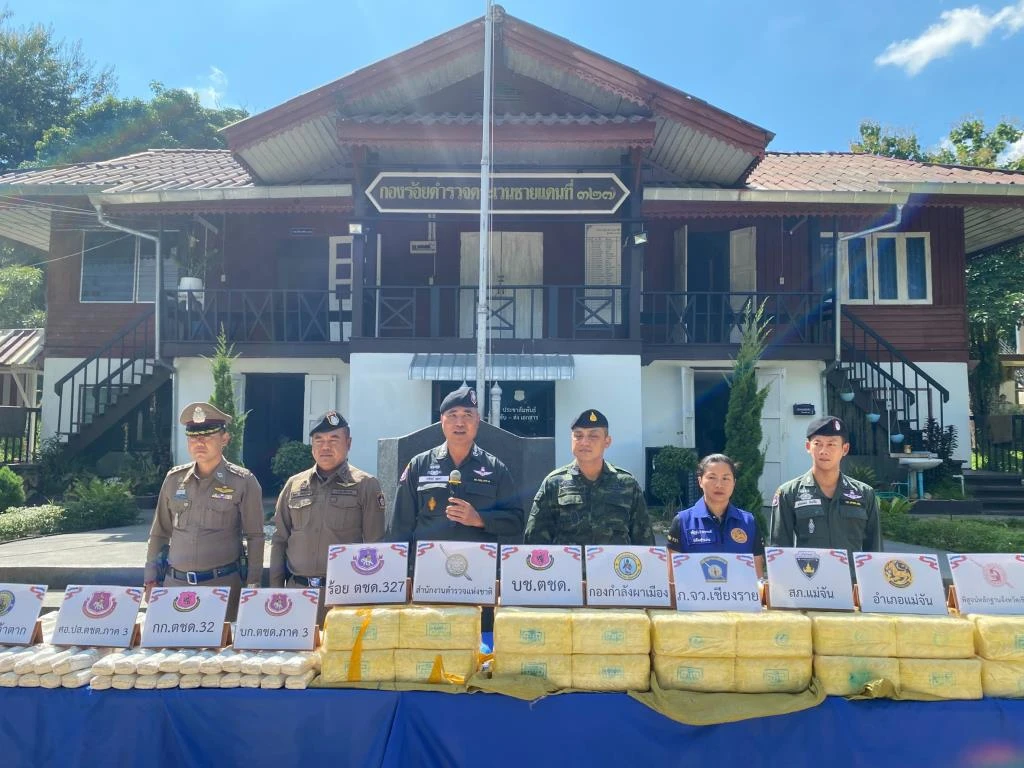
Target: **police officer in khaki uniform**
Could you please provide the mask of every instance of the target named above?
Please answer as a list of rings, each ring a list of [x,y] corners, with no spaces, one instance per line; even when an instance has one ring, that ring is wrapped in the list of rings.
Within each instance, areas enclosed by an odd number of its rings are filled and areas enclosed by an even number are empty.
[[[375,477],[349,464],[347,460],[352,441],[347,420],[331,409],[310,432],[314,466],[289,478],[279,495],[274,520],[277,529],[273,535],[270,564],[270,586],[320,587],[322,607],[326,585],[326,570],[329,546],[339,544],[379,541],[383,539],[385,524],[385,503],[379,482]]]
[[[811,423],[807,430],[806,449],[813,465],[807,473],[780,486],[773,498],[770,544],[774,546],[845,549],[849,551],[882,551],[878,504],[872,487],[841,473],[840,464],[850,447],[842,420],[828,415]]]
[[[223,459],[223,450],[231,438],[225,429],[232,419],[209,403],[195,402],[185,406],[178,421],[185,426],[188,450],[194,461],[171,468],[162,484],[150,533],[145,570],[145,586],[231,586],[228,619],[234,619],[241,583],[257,588],[261,581],[264,556],[264,521],[261,485],[250,471]],[[244,536],[249,556],[241,543]]]

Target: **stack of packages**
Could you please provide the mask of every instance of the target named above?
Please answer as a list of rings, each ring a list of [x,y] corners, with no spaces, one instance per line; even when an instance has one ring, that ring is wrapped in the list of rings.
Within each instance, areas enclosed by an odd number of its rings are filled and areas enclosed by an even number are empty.
[[[759,693],[774,692],[797,692],[806,689],[810,682],[812,663],[811,621],[801,614],[781,611],[758,613],[681,612],[666,610],[651,610],[653,664],[658,683],[662,688],[694,691]]]
[[[1024,697],[1024,616],[994,616],[972,615],[967,617],[974,623],[975,641],[978,654],[981,658],[983,692],[986,697]]]
[[[321,651],[321,677],[325,684],[352,682],[462,683],[477,670],[482,610],[477,606],[439,606],[413,605],[396,607],[338,607],[330,609],[325,620],[324,642]]]
[[[974,657],[973,623],[957,617],[863,614],[838,614],[812,613],[816,672],[827,695],[853,695],[861,693],[868,682],[880,679],[890,680],[896,690],[911,694],[922,694],[951,699],[976,699],[982,696],[980,661]]]
[[[141,649],[119,651],[106,656],[93,665],[90,687],[95,690],[117,689],[122,690],[136,689],[140,690],[178,688],[222,688],[305,689],[315,676],[320,657],[314,652],[298,651],[237,651],[230,647],[220,650],[163,650]]]
[[[572,662],[573,644],[572,609],[499,607],[495,609],[494,628],[494,659],[492,670],[493,676],[526,676],[544,679],[557,688],[573,688]]]
[[[91,678],[91,667],[109,653],[108,649],[65,647],[43,645],[3,648],[0,652],[0,687],[78,688],[88,684]]]

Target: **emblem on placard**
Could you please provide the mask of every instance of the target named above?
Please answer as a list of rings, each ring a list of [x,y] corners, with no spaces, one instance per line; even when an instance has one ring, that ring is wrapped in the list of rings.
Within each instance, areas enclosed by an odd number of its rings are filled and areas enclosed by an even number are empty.
[[[291,611],[293,604],[291,599],[286,593],[274,593],[269,597],[265,603],[265,610],[270,616],[277,617],[283,616]]]
[[[984,580],[989,586],[998,587],[1010,586],[1007,574],[1004,568],[1000,565],[996,563],[986,563],[981,566]]]
[[[797,564],[802,574],[809,579],[813,579],[817,572],[820,562],[818,555],[812,552],[802,551],[796,553],[795,558]]]
[[[469,565],[469,561],[467,557],[460,553],[448,554],[443,546],[439,548],[446,559],[445,564],[445,571],[451,576],[455,578],[464,577],[471,582],[473,580],[468,573]]]
[[[5,589],[6,590],[0,590],[0,617],[4,616],[12,611],[15,605],[16,600],[13,592]]]
[[[200,603],[200,599],[197,593],[193,591],[182,591],[172,602],[172,607],[179,612],[189,612],[198,607]]]
[[[554,559],[548,550],[542,549],[534,549],[526,556],[526,563],[529,568],[539,571],[546,570],[553,565]]]
[[[734,542],[741,544],[748,542],[748,535],[743,529],[739,528],[733,528],[730,533],[730,536]]]
[[[725,558],[714,556],[704,557],[700,562],[701,568],[705,582],[712,583],[723,583],[727,581],[728,567],[728,563]]]
[[[117,602],[111,593],[106,591],[99,591],[94,593],[83,603],[82,608],[83,613],[89,618],[98,619],[108,616],[115,610]]]
[[[897,588],[905,588],[911,585],[913,581],[913,576],[911,568],[905,561],[897,559],[893,559],[886,562],[883,567],[883,576],[890,585]]]
[[[631,552],[623,552],[616,556],[613,562],[613,568],[615,573],[621,578],[625,580],[634,580],[639,576],[642,570],[642,563],[637,555]]]
[[[376,548],[368,547],[359,549],[356,555],[352,558],[351,565],[352,569],[357,573],[364,576],[368,576],[377,573],[384,565],[382,556]]]

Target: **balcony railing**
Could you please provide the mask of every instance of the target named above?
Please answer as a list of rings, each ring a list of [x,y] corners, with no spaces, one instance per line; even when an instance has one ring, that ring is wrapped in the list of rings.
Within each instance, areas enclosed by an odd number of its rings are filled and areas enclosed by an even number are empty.
[[[41,409],[16,406],[0,406],[0,465],[9,464],[24,464],[33,463],[38,459],[39,441],[39,430]]]
[[[712,344],[738,344],[741,339],[743,317],[748,308],[764,305],[763,319],[767,322],[772,344],[828,344],[832,338],[832,305],[826,294],[795,292],[728,292],[691,291],[687,292],[644,292],[641,317],[644,343],[660,345]]]

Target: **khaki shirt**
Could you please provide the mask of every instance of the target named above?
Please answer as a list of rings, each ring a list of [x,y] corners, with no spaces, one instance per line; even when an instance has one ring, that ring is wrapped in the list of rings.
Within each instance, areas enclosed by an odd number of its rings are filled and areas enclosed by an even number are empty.
[[[826,497],[816,483],[812,471],[781,485],[772,500],[771,546],[844,549],[850,551],[876,552],[882,550],[878,503],[872,487],[841,473],[833,498]]]
[[[262,576],[265,538],[263,528],[262,490],[258,481],[249,470],[222,459],[212,474],[205,478],[199,476],[194,462],[174,467],[167,474],[160,490],[156,511],[150,533],[144,579],[151,582],[157,578],[157,560],[163,547],[169,545],[168,564],[181,571],[207,571],[237,562],[242,554],[242,536],[246,539],[248,558],[248,574],[241,574],[246,584],[260,583]]]
[[[329,546],[336,544],[374,542],[383,540],[385,521],[385,501],[377,478],[345,462],[324,478],[315,466],[289,478],[278,497],[274,519],[276,530],[272,538],[270,566],[270,586],[284,586],[286,571],[304,577],[325,576]]]

